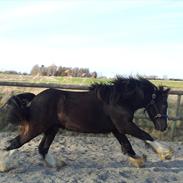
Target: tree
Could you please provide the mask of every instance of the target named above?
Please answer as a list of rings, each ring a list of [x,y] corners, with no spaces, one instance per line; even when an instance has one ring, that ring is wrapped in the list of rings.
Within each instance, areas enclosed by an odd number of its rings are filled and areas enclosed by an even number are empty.
[[[39,74],[40,70],[40,68],[38,64],[37,64],[35,65],[34,65],[31,71],[31,75],[35,75]]]
[[[53,64],[47,67],[47,75],[50,76],[56,76],[57,70],[57,66]]]

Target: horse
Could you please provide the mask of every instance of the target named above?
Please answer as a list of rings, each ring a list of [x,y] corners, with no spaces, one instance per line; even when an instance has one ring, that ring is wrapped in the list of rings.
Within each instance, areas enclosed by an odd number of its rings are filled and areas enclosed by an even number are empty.
[[[144,167],[145,158],[136,154],[128,139],[127,134],[142,140],[152,148],[160,157],[160,159],[170,159],[173,153],[172,149],[167,146],[161,144],[155,140],[146,132],[141,129],[133,122],[134,114],[138,109],[143,108],[153,123],[156,130],[163,131],[167,130],[167,111],[168,105],[167,101],[168,93],[170,89],[162,86],[156,86],[148,80],[142,77],[126,77],[118,76],[109,83],[95,83],[90,86],[88,91],[69,91],[52,88],[46,89],[38,94],[36,95],[29,93],[23,93],[10,97],[3,107],[6,114],[6,121],[20,126],[20,131],[19,135],[12,139],[4,150],[9,152],[19,148],[37,136],[43,134],[41,141],[38,147],[39,154],[48,165],[52,167],[57,167],[55,158],[48,153],[50,146],[53,141],[55,136],[60,128],[72,131],[84,133],[112,133],[121,146],[122,153],[126,154],[130,163],[136,167]]]

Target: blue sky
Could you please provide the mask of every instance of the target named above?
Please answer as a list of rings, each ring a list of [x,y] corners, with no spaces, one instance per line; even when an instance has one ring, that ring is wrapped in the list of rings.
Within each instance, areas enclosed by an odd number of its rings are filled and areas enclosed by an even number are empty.
[[[134,75],[138,74],[145,75],[156,75],[160,77],[179,78],[183,78],[183,17],[183,0],[69,0],[45,1],[34,0],[36,1],[26,0],[0,0],[0,70],[15,70],[23,72],[30,72],[31,68],[36,64],[48,66],[52,64],[73,67],[87,67],[92,71],[96,71],[101,75],[112,77],[117,74],[126,75]]]

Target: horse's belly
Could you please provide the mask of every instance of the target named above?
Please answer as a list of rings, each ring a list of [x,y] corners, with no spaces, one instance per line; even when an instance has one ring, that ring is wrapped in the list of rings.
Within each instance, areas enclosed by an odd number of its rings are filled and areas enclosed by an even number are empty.
[[[111,132],[114,127],[113,126],[111,119],[105,114],[103,110],[103,106],[97,103],[99,105],[94,105],[95,103],[94,104],[90,103],[90,105],[79,105],[79,104],[75,107],[74,108],[71,104],[66,107],[62,109],[61,108],[59,114],[58,112],[58,117],[61,124],[64,128],[75,131],[79,132],[94,133],[106,133]]]
[[[68,120],[63,123],[65,124],[62,124],[65,128],[66,129],[78,132],[87,133],[108,133],[112,131],[114,127],[113,127],[112,123],[108,120],[106,119],[105,121],[101,120],[102,121],[94,120],[96,121],[88,120],[78,120],[74,119],[72,120]]]

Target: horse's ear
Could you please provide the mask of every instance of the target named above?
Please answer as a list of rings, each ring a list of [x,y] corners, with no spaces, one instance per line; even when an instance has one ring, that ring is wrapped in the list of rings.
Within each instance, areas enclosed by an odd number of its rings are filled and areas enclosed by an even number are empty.
[[[168,95],[171,89],[169,87],[159,86],[159,90],[162,94],[167,95]]]
[[[166,88],[165,91],[167,93],[169,93],[171,89],[170,88]]]

